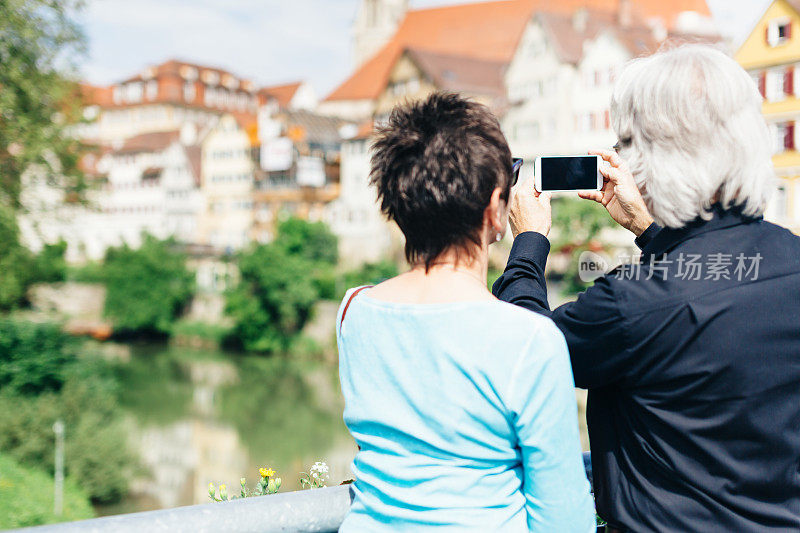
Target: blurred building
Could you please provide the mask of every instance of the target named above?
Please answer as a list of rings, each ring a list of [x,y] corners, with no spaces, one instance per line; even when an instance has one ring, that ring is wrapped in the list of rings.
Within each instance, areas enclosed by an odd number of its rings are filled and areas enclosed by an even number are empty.
[[[374,191],[368,185],[370,127],[384,123],[393,107],[402,101],[423,99],[434,91],[458,92],[486,104],[499,116],[514,155],[530,160],[541,154],[584,153],[591,148],[612,146],[616,140],[611,128],[609,105],[615,74],[629,59],[652,53],[667,40],[719,41],[705,0],[689,0],[666,2],[647,0],[566,0],[558,3],[534,0],[510,0],[497,2],[483,2],[406,12],[396,31],[374,55],[358,65],[354,72],[320,104],[319,111],[358,120],[363,124],[360,134],[346,141],[342,150],[341,195],[330,207],[329,220],[340,241],[342,257],[373,259],[398,245],[386,239],[391,233],[379,213]],[[379,4],[389,11],[396,3],[364,1],[354,31],[357,35],[364,31],[363,13]]]
[[[776,0],[770,4],[736,54],[737,61],[750,73],[764,98],[763,112],[773,138],[774,149],[773,162],[780,181],[777,193],[768,207],[766,217],[790,228],[796,233],[800,233],[800,141],[798,129],[800,118],[800,21],[800,1]]]
[[[694,33],[672,31],[660,22],[649,22],[634,10],[634,3],[622,0],[617,11],[579,9],[570,15],[555,13],[538,13],[530,21],[524,32],[519,46],[505,73],[505,81],[508,88],[509,105],[502,121],[513,154],[530,160],[540,155],[585,153],[590,148],[609,148],[615,144],[616,138],[611,126],[610,102],[617,73],[632,59],[652,54],[667,43],[704,42],[716,43],[721,40],[713,27],[693,26]]]
[[[278,223],[287,217],[294,216],[317,222],[324,218],[326,207],[339,196],[340,168],[340,154],[343,138],[352,135],[356,129],[356,125],[342,119],[321,115],[302,109],[281,108],[274,102],[261,108],[259,117],[260,155],[253,196],[254,216],[253,238],[259,242],[269,242],[273,238]]]
[[[137,247],[145,233],[201,247],[208,254],[229,253],[256,239],[262,242],[271,240],[279,213],[321,219],[325,205],[338,195],[340,132],[346,121],[312,113],[318,102],[312,87],[304,81],[257,89],[252,82],[217,68],[171,60],[108,87],[83,86],[85,123],[74,127],[73,133],[94,148],[83,162],[91,186],[86,203],[70,202],[56,185],[29,175],[22,195],[29,212],[20,219],[24,237],[32,249],[63,238],[68,244],[68,258],[73,261],[102,258],[107,248],[125,243]],[[278,148],[289,157],[285,169],[269,150]],[[271,169],[264,167],[272,154]]]
[[[297,110],[307,110],[312,111],[318,106],[318,101],[316,93],[311,85],[304,81],[300,81],[286,84],[260,88],[257,94],[259,105],[265,105],[270,102],[276,103],[280,109]]]
[[[407,11],[390,38],[368,59],[356,62],[357,66],[354,72],[320,103],[319,112],[352,119],[368,119],[374,114],[376,101],[386,86],[390,72],[400,56],[409,48],[444,54],[469,57],[476,59],[509,63],[517,51],[523,33],[534,15],[543,12],[570,15],[580,8],[590,8],[607,11],[616,11],[620,4],[630,4],[630,9],[644,20],[674,30],[694,32],[694,27],[705,27],[710,13],[705,0],[573,0],[554,2],[546,0],[505,0],[503,1],[470,3],[436,8]],[[357,49],[362,41],[359,36],[371,31],[382,37],[376,41],[381,42],[388,26],[384,17],[367,17],[367,12],[394,13],[401,2],[394,0],[362,0],[354,31]],[[363,46],[356,55],[362,55],[371,48]]]
[[[199,190],[204,201],[196,233],[184,242],[209,245],[215,249],[228,252],[242,248],[250,241],[253,224],[253,199],[255,164],[253,158],[253,147],[257,145],[257,136],[255,132],[255,116],[237,118],[228,113],[219,118],[200,142],[202,177]]]

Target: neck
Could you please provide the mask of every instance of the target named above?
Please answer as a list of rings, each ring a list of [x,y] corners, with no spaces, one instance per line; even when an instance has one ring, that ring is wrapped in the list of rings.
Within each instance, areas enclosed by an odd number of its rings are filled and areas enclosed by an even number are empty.
[[[471,255],[463,251],[459,254],[454,251],[448,251],[437,258],[426,272],[426,264],[420,263],[413,265],[412,270],[426,276],[434,275],[451,271],[459,272],[471,276],[485,285],[488,275],[488,248],[483,246],[479,253]]]

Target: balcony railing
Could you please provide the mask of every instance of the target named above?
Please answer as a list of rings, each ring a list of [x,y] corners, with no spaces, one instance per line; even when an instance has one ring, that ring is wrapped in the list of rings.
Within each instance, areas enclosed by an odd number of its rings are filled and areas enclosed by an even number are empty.
[[[164,533],[199,532],[264,533],[283,532],[324,533],[337,531],[349,510],[353,496],[350,484],[334,487],[294,492],[168,509],[107,517],[24,529],[33,533]],[[584,453],[584,463],[588,479],[593,479],[589,454]]]
[[[349,485],[340,486],[212,503],[65,523],[20,530],[38,533],[154,533],[207,532],[212,533],[229,532],[233,533],[312,532],[333,532],[337,531],[349,509],[353,494]]]

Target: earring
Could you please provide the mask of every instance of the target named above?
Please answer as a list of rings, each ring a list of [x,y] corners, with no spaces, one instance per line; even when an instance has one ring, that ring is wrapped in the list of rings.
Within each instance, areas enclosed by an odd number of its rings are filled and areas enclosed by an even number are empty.
[[[501,233],[497,233],[496,237],[496,241],[499,242],[502,240],[502,236]]]

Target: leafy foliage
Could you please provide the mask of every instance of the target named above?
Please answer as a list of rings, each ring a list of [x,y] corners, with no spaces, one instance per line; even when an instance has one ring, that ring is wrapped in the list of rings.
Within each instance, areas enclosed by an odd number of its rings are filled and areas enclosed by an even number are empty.
[[[33,279],[31,274],[33,259],[32,254],[19,243],[19,230],[14,211],[0,205],[0,311],[7,311],[18,307],[24,303],[27,288]]]
[[[233,334],[248,351],[272,353],[287,349],[293,338],[299,334],[309,319],[313,305],[320,296],[311,274],[314,264],[301,256],[291,255],[275,244],[252,247],[239,255],[240,284],[228,294],[227,311],[235,323]]]
[[[65,186],[71,190],[78,190],[83,186],[78,166],[81,148],[73,136],[64,134],[65,127],[77,120],[80,112],[76,85],[68,79],[74,72],[74,60],[84,52],[84,36],[71,17],[82,5],[81,0],[3,0],[0,4],[0,115],[0,194],[0,203],[18,207],[21,175],[33,166],[49,176],[57,175],[66,180]]]
[[[74,343],[54,324],[39,324],[4,318],[0,320],[0,390],[17,395],[35,395],[47,392],[58,392],[65,382],[69,364],[75,362]]]
[[[246,350],[265,353],[284,352],[290,347],[310,318],[313,305],[322,297],[326,297],[335,292],[335,276],[332,270],[338,259],[337,239],[323,223],[312,223],[292,218],[280,224],[275,241],[267,245],[255,245],[239,254],[238,261],[240,280],[239,285],[228,293],[226,311],[234,319],[235,325],[232,334]]]
[[[334,265],[338,262],[338,242],[336,237],[323,222],[312,223],[298,218],[290,218],[280,224],[274,244],[281,249],[288,255],[297,256],[313,262]]]
[[[0,450],[24,464],[53,471],[53,423],[61,418],[66,424],[66,470],[95,502],[116,501],[127,492],[129,475],[135,462],[127,447],[126,433],[116,399],[116,382],[107,364],[99,358],[90,356],[78,357],[74,341],[55,326],[2,319],[0,327]]]
[[[151,236],[145,236],[141,247],[135,250],[125,245],[107,250],[103,274],[107,289],[105,314],[114,321],[115,327],[124,331],[160,333],[169,333],[171,325],[191,298],[194,287],[194,275],[186,268],[186,256],[176,249],[175,242],[171,240],[161,241]]]
[[[45,245],[41,251],[35,257],[33,263],[33,270],[32,274],[35,281],[45,283],[53,283],[65,281],[67,270],[67,266],[65,258],[65,253],[67,249],[67,244],[65,240],[61,240],[54,244]]]
[[[2,477],[0,484],[0,529],[28,527],[63,521],[71,521],[92,518],[94,514],[86,492],[78,486],[72,478],[66,478],[64,486],[63,515],[58,517],[53,514],[53,478],[44,471],[23,466],[7,455],[0,454],[0,470]]]

